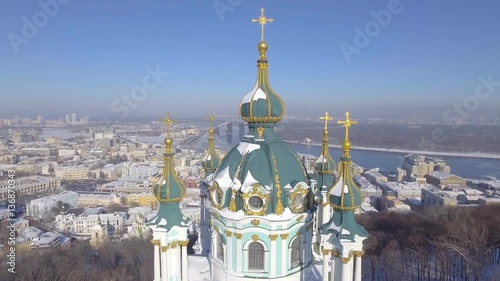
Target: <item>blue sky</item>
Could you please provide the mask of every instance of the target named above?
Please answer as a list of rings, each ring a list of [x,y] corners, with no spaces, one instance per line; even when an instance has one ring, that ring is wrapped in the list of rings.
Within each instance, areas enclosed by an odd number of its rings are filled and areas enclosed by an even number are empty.
[[[345,110],[360,111],[358,115],[419,114],[425,108],[432,108],[436,114],[474,93],[479,76],[492,75],[494,81],[500,81],[500,22],[498,1],[447,1],[401,0],[389,22],[370,37],[370,42],[347,60],[340,46],[342,42],[355,47],[355,27],[363,30],[374,18],[371,11],[387,10],[394,0],[349,0],[337,1],[273,0],[163,0],[153,1],[107,0],[68,0],[57,2],[58,10],[29,38],[23,35],[24,17],[31,23],[42,20],[44,11],[40,3],[58,1],[0,1],[0,117],[8,117],[14,114],[58,116],[72,112],[94,116],[120,117],[111,105],[123,96],[130,96],[133,88],[142,85],[143,78],[148,75],[147,67],[170,73],[129,110],[128,117],[160,117],[167,109],[179,116],[203,116],[211,110],[223,116],[237,116],[237,103],[253,86],[256,72],[255,63],[258,56],[256,45],[260,38],[260,26],[250,20],[259,16],[261,7],[266,8],[266,15],[275,21],[266,27],[266,40],[269,44],[270,80],[273,87],[284,99],[291,114],[316,115],[327,110],[340,116]],[[481,101],[481,108],[487,109],[500,100],[500,87],[487,101]],[[24,38],[22,43],[13,44],[13,38]],[[217,12],[216,8],[225,6],[227,10]]]

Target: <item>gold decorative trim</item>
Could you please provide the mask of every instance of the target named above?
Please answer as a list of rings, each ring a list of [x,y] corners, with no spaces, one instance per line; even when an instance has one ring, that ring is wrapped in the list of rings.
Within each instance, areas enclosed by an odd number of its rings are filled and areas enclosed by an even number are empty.
[[[349,263],[349,262],[351,259],[351,257],[344,257],[341,259],[343,264],[345,264]]]
[[[295,188],[289,195],[290,204],[290,208],[293,213],[301,213],[305,211],[306,210],[308,194],[309,194],[309,190],[307,189],[307,185],[304,183],[298,183]],[[302,202],[301,206],[295,206],[295,200],[297,196],[302,195]]]
[[[227,237],[232,237],[232,234],[234,234],[230,231],[226,230],[225,233]]]
[[[242,234],[240,233],[235,233],[236,240],[237,239],[241,239],[242,238]]]
[[[277,201],[276,212],[277,215],[281,215],[284,211],[283,204],[281,198],[281,192],[282,194],[281,188],[276,161],[275,157],[273,152],[271,152],[271,156],[275,178],[276,197]]]
[[[364,253],[363,251],[353,251],[352,254],[352,256],[357,257],[361,257],[365,254]]]
[[[177,247],[178,246],[178,242],[177,241],[170,244],[172,245],[170,246],[172,249]]]
[[[258,137],[259,139],[263,139],[264,137],[264,133],[265,129],[262,127],[258,127],[257,129]]]
[[[299,237],[301,236],[301,233],[299,229],[296,233],[296,236]]]
[[[251,222],[252,225],[257,226],[260,224],[260,220],[256,219],[253,219]]]
[[[277,239],[278,235],[276,234],[273,234],[269,235],[269,237],[271,241],[275,241]]]
[[[237,211],[236,204],[236,189],[232,189],[231,201],[230,204],[229,209],[231,212],[235,212]]]
[[[160,240],[159,239],[157,240],[153,239],[152,241],[151,239],[151,243],[156,246],[160,246],[161,244]]]
[[[257,234],[253,234],[255,235],[252,235],[252,239],[254,242],[259,240],[259,236]]]
[[[285,234],[280,234],[280,238],[283,240],[287,239],[289,235],[288,233],[283,233]]]
[[[180,243],[178,244],[184,247],[188,245],[189,243],[189,241],[187,240],[183,240],[185,241],[181,241],[177,242]]]
[[[218,213],[214,212],[213,211],[212,215],[214,218],[219,219],[220,217],[220,215]]]
[[[270,200],[270,194],[266,194],[260,189],[260,185],[256,183],[252,185],[252,187],[251,191],[244,193],[240,194],[243,201],[243,208],[245,212],[246,215],[253,215],[264,216],[268,205]],[[248,205],[248,200],[253,196],[257,196],[263,201],[263,205],[261,209],[253,211]]]
[[[321,251],[323,255],[327,255],[331,254],[333,250],[329,249],[322,249]]]
[[[209,188],[210,194],[209,199],[212,204],[218,209],[221,210],[222,208],[224,198],[224,194],[222,190],[219,186],[217,182],[214,181],[212,185]],[[220,202],[217,202],[217,198],[221,199],[220,200]]]
[[[300,215],[296,220],[298,222],[300,222],[304,217],[304,215]]]
[[[161,251],[162,252],[167,252],[168,248],[168,246],[162,246],[160,247]]]

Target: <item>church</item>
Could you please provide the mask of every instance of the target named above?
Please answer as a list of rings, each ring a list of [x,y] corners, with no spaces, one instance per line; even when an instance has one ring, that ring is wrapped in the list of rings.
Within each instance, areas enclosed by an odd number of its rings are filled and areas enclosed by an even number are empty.
[[[276,125],[285,117],[285,103],[270,85],[268,74],[269,63],[266,54],[269,46],[264,39],[264,26],[274,20],[265,16],[262,8],[260,17],[251,21],[261,24],[261,39],[258,43],[257,77],[254,87],[241,101],[238,107],[241,119],[247,123],[249,131],[241,139],[239,144],[234,147],[221,160],[215,149],[214,127],[208,130],[208,150],[201,163],[206,175],[200,184],[201,212],[199,239],[203,248],[200,254],[208,264],[209,270],[205,279],[194,279],[191,268],[194,264],[187,253],[188,233],[192,223],[182,212],[179,205],[186,191],[174,168],[173,140],[170,136],[171,118],[166,116],[167,136],[165,140],[164,169],[162,176],[153,188],[153,194],[159,202],[159,212],[146,223],[153,230],[154,260],[154,281],[196,281],[200,280],[231,281],[269,280],[284,281],[314,280],[361,281],[361,266],[363,251],[363,242],[368,236],[366,230],[356,222],[354,213],[362,201],[362,195],[351,174],[351,165],[349,128],[356,123],[346,112],[346,119],[337,122],[345,127],[345,138],[342,144],[343,153],[337,166],[329,152],[328,122],[332,120],[327,113],[321,118],[324,122],[322,151],[314,166],[315,174],[308,174],[297,154],[275,132]],[[212,114],[209,121],[215,120]]]

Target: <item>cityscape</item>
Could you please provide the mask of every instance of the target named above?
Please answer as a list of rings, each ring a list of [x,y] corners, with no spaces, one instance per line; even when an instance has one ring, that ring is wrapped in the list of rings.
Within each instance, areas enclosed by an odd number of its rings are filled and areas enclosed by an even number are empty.
[[[30,98],[17,91],[10,82],[0,87],[0,192],[0,280],[205,281],[235,280],[318,281],[406,280],[453,281],[500,280],[500,129],[498,72],[485,71],[466,83],[470,88],[463,102],[449,103],[430,94],[411,105],[392,106],[399,98],[388,93],[386,104],[364,95],[350,101],[349,96],[364,88],[357,88],[345,96],[345,104],[330,102],[318,85],[293,84],[279,88],[291,77],[294,58],[305,54],[291,53],[284,41],[302,40],[278,22],[303,10],[328,18],[316,3],[306,9],[299,1],[275,4],[217,0],[210,4],[213,16],[225,26],[238,22],[242,50],[230,49],[234,46],[213,43],[234,31],[208,35],[175,33],[178,38],[211,36],[215,39],[189,39],[194,42],[207,42],[207,50],[244,56],[242,61],[216,56],[236,73],[226,83],[244,94],[225,94],[228,86],[214,86],[213,95],[197,88],[206,80],[179,78],[165,89],[162,80],[173,80],[192,66],[193,76],[201,71],[226,73],[215,59],[197,68],[189,58],[179,72],[153,65],[145,67],[147,75],[129,93],[106,101],[96,94],[84,94],[78,89],[67,95]],[[416,3],[392,0],[364,6],[373,18],[363,31],[356,26],[353,44],[342,40],[336,50],[347,65],[354,66],[371,49],[359,43],[379,40],[380,28],[389,35],[391,26]],[[33,20],[25,18],[21,33],[6,32],[9,45],[24,61],[36,45],[43,32],[59,20],[81,4],[57,0],[42,0]],[[40,87],[38,95],[52,91],[44,72],[24,89]],[[89,91],[107,79],[114,88],[117,77],[98,79],[88,72]],[[76,88],[84,86],[82,77],[59,81],[62,91],[72,80]],[[189,4],[171,2],[154,5],[168,5],[170,14]],[[118,42],[95,57],[123,51]],[[159,47],[153,44],[143,48],[138,56],[148,56]],[[316,79],[304,77],[304,83],[321,83],[323,73]],[[2,81],[17,79],[17,68]],[[171,94],[183,83],[187,93]],[[257,67],[257,73],[241,71],[242,67]],[[311,47],[312,52],[320,52],[313,42],[301,43]],[[193,10],[192,17],[206,17],[202,12]],[[208,75],[206,79],[221,83],[214,76]],[[129,77],[116,69],[113,75]],[[324,59],[311,54],[311,61]],[[149,31],[140,40],[149,40]],[[322,37],[317,33],[303,38]],[[161,91],[169,91],[162,101]],[[339,6],[355,11],[345,3]],[[11,53],[8,64],[15,64]],[[126,3],[131,10],[139,7]],[[22,8],[11,6],[13,12]]]

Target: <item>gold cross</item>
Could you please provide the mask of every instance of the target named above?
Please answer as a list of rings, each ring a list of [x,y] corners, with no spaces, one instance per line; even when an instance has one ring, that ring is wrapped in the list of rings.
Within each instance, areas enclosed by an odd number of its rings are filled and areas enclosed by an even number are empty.
[[[174,120],[170,117],[170,113],[168,111],[165,118],[165,119],[161,120],[166,124],[167,128],[167,137],[170,137],[170,131],[172,124],[176,121]]]
[[[345,112],[346,120],[336,122],[339,124],[342,125],[346,128],[345,140],[346,139],[347,141],[349,132],[349,127],[350,127],[355,124],[358,124],[358,122],[349,118],[349,112]]]
[[[320,120],[324,120],[325,122],[325,126],[324,130],[327,131],[328,127],[328,121],[330,121],[334,119],[328,115],[328,112],[325,112],[325,116],[324,117],[320,117]]]
[[[261,26],[261,41],[264,41],[264,27],[268,22],[272,22],[275,21],[271,18],[266,18],[264,15],[264,8],[262,8],[261,11],[261,15],[259,18],[253,19],[252,18],[252,22],[258,22]]]
[[[215,115],[214,117],[213,113],[210,113],[209,117],[210,127],[213,128],[214,123],[215,119]]]

